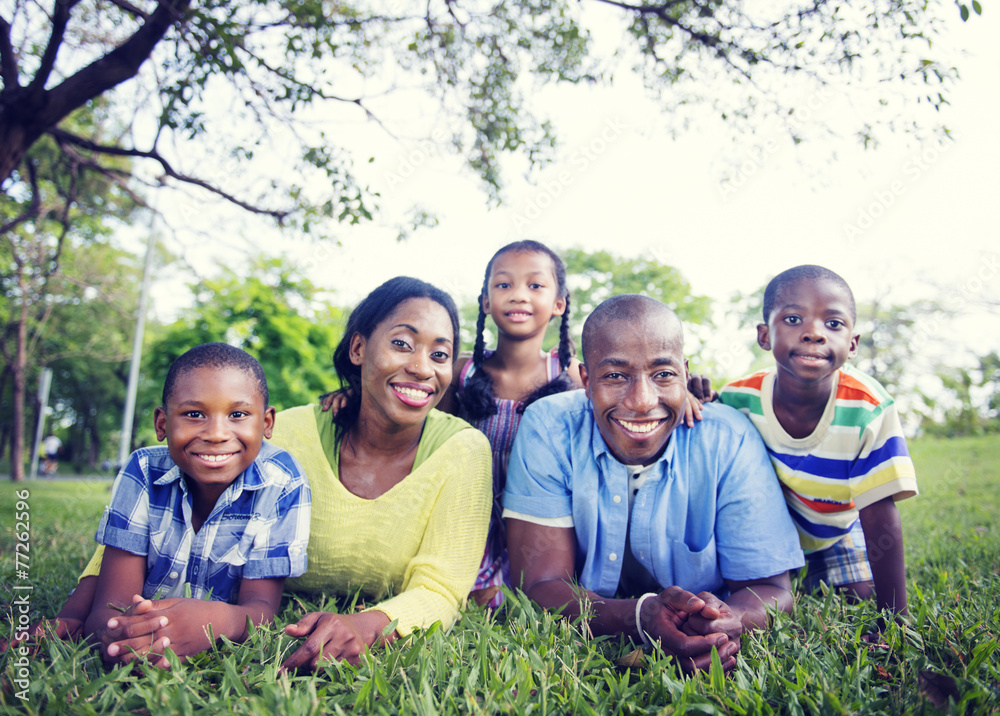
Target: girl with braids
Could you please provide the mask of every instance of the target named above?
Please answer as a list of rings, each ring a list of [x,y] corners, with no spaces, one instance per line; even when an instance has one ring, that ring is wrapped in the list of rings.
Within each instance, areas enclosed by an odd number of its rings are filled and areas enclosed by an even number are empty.
[[[522,412],[528,404],[547,395],[582,387],[578,361],[572,356],[573,347],[568,330],[570,303],[565,264],[551,249],[536,241],[524,240],[503,246],[488,262],[480,299],[474,355],[459,357],[450,386],[437,408],[460,416],[485,433],[493,453],[493,505],[485,551],[470,598],[482,605],[497,607],[504,599],[499,587],[509,582],[509,567],[500,499],[504,488],[507,463]],[[549,321],[561,316],[559,345],[549,353],[542,346]],[[348,390],[321,396],[323,409],[338,413],[347,403]],[[491,316],[498,332],[498,341],[496,350],[485,349],[484,332],[487,313]]]
[[[493,503],[485,551],[470,599],[495,609],[504,599],[499,587],[509,583],[509,565],[501,503],[509,456],[523,411],[529,404],[545,396],[582,387],[578,361],[573,356],[573,346],[569,334],[570,295],[566,283],[566,266],[558,255],[539,241],[525,240],[506,245],[497,251],[487,265],[479,303],[476,344],[472,356],[461,356],[457,362],[450,387],[437,408],[464,418],[487,435],[492,451]],[[550,320],[560,317],[559,344],[549,352],[543,351],[543,342]],[[346,392],[340,391],[321,396],[323,410],[339,411],[347,402]],[[498,335],[496,350],[485,349],[484,333],[487,314],[493,319]],[[689,393],[685,421],[689,426],[700,417],[700,402]],[[701,378],[691,375],[692,383]]]
[[[485,552],[471,597],[479,603],[497,607],[504,598],[498,587],[509,582],[509,566],[500,500],[506,479],[507,463],[523,410],[532,402],[547,395],[582,387],[578,361],[572,356],[573,348],[569,333],[570,296],[566,283],[566,269],[562,259],[544,244],[526,239],[506,245],[495,254],[487,265],[481,296],[474,353],[471,357],[459,358],[450,393],[442,402],[441,409],[457,413],[485,433],[492,447],[494,502]],[[548,322],[560,316],[559,345],[550,352],[542,350]],[[492,319],[499,334],[496,350],[485,349],[484,332],[487,313]]]

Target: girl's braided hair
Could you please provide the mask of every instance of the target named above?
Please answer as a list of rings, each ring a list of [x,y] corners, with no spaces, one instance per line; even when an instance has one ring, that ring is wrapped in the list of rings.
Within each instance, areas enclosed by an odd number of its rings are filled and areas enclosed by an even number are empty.
[[[535,390],[525,399],[521,410],[534,401],[546,396],[572,389],[574,385],[568,375],[568,368],[574,352],[573,344],[569,334],[570,296],[566,281],[566,265],[558,255],[542,243],[531,240],[522,240],[504,246],[493,255],[486,268],[479,304],[476,339],[472,360],[475,371],[466,386],[460,389],[456,396],[462,418],[471,421],[478,420],[498,412],[494,403],[492,379],[482,366],[485,355],[484,333],[486,314],[483,308],[483,299],[487,297],[492,268],[498,257],[509,252],[546,254],[552,261],[554,274],[557,282],[557,296],[565,299],[566,305],[560,324],[558,354],[560,373],[556,378]]]

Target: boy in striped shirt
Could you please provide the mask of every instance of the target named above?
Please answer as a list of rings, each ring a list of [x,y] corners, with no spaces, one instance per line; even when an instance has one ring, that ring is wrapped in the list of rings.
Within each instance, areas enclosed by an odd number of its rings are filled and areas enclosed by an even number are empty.
[[[853,294],[842,277],[823,267],[808,265],[791,268],[775,277],[764,290],[763,322],[757,325],[759,346],[774,353],[776,366],[724,386],[719,399],[747,414],[764,439],[806,554],[807,574],[802,586],[812,592],[822,582],[861,600],[875,595],[877,607],[907,615],[904,551],[899,514],[894,502],[918,494],[915,474],[894,402],[878,382],[845,363],[856,354],[860,336],[855,332],[856,312]]]

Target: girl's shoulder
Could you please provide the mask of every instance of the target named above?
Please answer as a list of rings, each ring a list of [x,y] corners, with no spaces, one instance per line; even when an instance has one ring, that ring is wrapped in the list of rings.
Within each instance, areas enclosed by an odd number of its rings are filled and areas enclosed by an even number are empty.
[[[455,364],[452,383],[455,387],[459,387],[463,385],[467,379],[469,372],[474,369],[473,356],[472,352],[463,351],[460,355]]]
[[[581,362],[574,357],[571,357],[567,370],[567,374],[575,387],[579,388],[583,387],[580,372]],[[549,352],[548,376],[550,381],[558,377],[561,372],[558,355],[558,345]]]
[[[467,385],[470,378],[476,371],[482,369],[475,366],[473,359],[473,353],[463,351],[455,365],[453,381],[453,386],[457,389],[463,388]],[[486,349],[484,353],[484,360],[489,358],[495,352],[490,349]]]

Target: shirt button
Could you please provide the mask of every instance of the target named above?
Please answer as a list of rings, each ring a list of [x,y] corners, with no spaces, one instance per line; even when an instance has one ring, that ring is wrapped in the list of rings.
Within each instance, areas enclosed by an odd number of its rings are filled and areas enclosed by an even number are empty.
[[[609,560],[613,562],[617,560],[618,558],[617,554],[612,552],[609,556]]]
[[[616,494],[613,498],[613,502],[616,503],[620,503],[622,500],[621,496],[617,495]]]
[[[179,577],[179,573],[175,571],[174,571],[169,574],[169,578],[172,579],[176,579]]]

